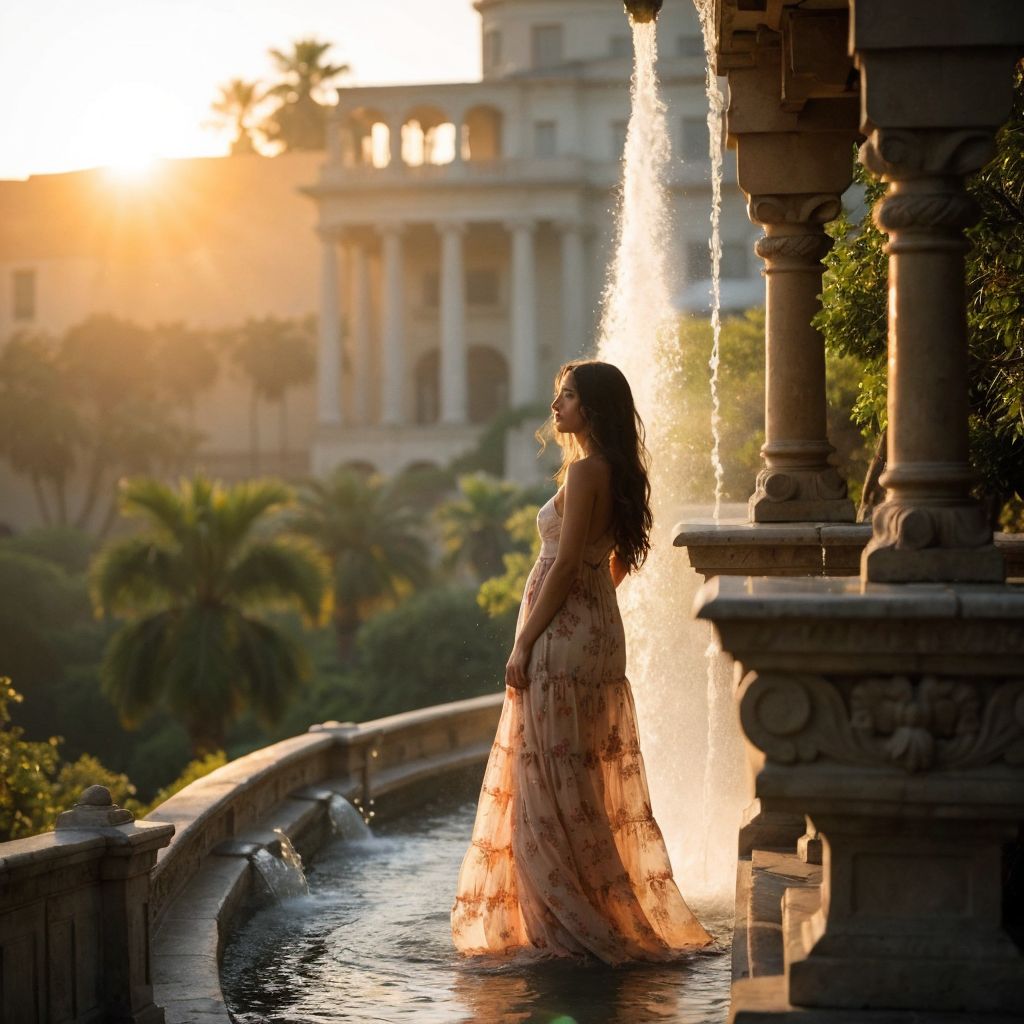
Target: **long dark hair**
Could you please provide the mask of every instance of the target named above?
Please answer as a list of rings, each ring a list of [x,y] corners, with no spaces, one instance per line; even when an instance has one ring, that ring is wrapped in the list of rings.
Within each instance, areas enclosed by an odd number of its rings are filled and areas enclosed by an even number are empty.
[[[645,445],[645,429],[635,406],[628,381],[615,365],[595,360],[566,363],[557,373],[554,384],[556,395],[566,373],[572,371],[581,408],[588,427],[593,449],[607,461],[611,470],[612,512],[612,532],[616,553],[627,572],[634,572],[645,562],[650,548],[649,537],[653,522],[650,508],[649,455]],[[573,434],[554,434],[563,451],[563,460],[555,479],[561,484],[571,463],[585,456]]]

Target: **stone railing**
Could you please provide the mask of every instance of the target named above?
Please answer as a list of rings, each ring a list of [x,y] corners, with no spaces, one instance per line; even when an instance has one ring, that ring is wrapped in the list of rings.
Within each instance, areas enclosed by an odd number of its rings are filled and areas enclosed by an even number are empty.
[[[107,791],[91,786],[74,811],[62,815],[56,831],[0,845],[0,959],[4,974],[0,997],[0,1021],[128,1021],[229,1021],[218,987],[219,957],[226,931],[249,889],[251,856],[260,848],[276,849],[282,832],[308,855],[329,833],[328,803],[335,793],[390,814],[402,810],[414,785],[484,762],[490,749],[502,698],[500,693],[358,724],[329,723],[235,760],[177,793],[141,822],[112,805]]]

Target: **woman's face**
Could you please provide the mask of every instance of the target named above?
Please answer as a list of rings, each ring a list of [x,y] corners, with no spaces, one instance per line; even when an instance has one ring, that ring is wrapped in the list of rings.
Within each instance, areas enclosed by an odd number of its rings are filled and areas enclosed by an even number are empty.
[[[586,430],[586,423],[576,387],[573,371],[567,371],[560,380],[558,390],[551,406],[555,431],[562,433],[580,434]]]

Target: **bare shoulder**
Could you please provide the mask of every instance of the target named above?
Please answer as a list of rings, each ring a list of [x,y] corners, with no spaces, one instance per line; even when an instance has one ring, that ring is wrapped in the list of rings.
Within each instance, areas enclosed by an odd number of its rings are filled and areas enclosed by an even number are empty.
[[[573,484],[574,489],[594,491],[598,491],[607,486],[610,480],[611,470],[609,465],[603,457],[598,455],[592,455],[571,463],[567,471],[567,481]]]

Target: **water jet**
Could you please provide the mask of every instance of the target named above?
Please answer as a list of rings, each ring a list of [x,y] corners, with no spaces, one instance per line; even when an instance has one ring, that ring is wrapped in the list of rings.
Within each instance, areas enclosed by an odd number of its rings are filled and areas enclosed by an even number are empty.
[[[624,0],[624,7],[632,22],[638,24],[643,24],[655,21],[662,7],[662,0]]]

